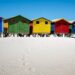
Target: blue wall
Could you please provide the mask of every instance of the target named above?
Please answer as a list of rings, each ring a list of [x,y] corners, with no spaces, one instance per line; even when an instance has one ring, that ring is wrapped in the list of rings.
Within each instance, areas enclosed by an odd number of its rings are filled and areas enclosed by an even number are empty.
[[[3,29],[2,28],[2,18],[0,18],[0,33],[1,33]]]

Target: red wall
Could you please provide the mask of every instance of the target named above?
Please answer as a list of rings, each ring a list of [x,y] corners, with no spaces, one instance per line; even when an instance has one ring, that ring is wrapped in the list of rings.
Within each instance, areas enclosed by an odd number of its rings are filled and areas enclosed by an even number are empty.
[[[61,20],[55,23],[55,33],[59,33],[57,34],[61,33],[65,33],[65,34],[69,33],[69,23],[64,20]]]

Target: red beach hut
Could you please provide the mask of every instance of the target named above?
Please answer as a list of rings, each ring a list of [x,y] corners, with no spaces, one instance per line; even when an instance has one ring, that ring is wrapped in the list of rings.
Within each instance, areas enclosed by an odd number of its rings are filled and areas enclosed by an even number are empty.
[[[56,20],[55,23],[55,28],[54,32],[57,34],[68,34],[69,32],[69,26],[70,24],[67,20],[63,19],[58,19],[60,20]]]

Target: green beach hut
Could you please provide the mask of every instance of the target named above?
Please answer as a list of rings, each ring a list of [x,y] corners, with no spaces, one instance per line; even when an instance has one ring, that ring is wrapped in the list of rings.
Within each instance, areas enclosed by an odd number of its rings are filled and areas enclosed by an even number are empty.
[[[30,28],[30,25],[29,27],[30,20],[20,15],[13,17],[5,20],[9,21],[8,22],[8,33],[10,34],[14,34],[12,35],[17,34],[21,34],[25,35],[29,34],[30,30],[29,32]]]

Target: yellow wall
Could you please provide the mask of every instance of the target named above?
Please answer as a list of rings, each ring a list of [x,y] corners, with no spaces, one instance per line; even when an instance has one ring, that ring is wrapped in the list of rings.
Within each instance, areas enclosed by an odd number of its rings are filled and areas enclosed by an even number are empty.
[[[4,24],[4,28],[8,28],[8,22],[7,22],[5,23]]]
[[[46,34],[51,32],[51,22],[50,21],[43,18],[39,18],[41,19],[33,20],[33,33],[43,33],[41,34],[45,33],[43,34],[47,33]],[[39,24],[36,24],[36,21],[39,21]],[[45,21],[48,21],[48,24],[45,24]]]

